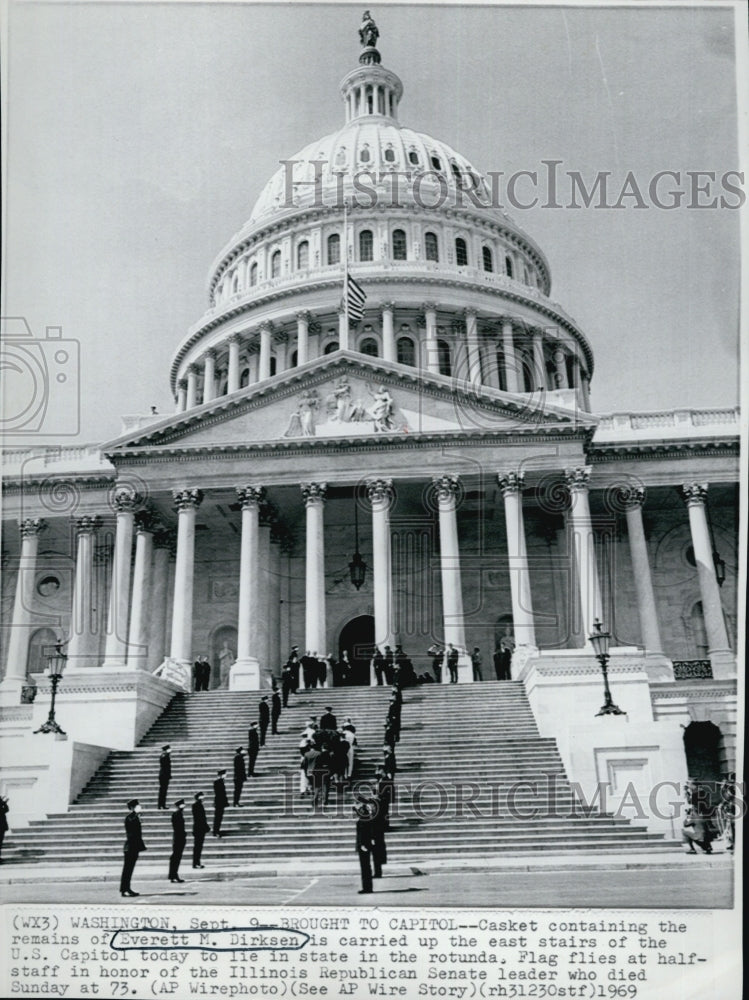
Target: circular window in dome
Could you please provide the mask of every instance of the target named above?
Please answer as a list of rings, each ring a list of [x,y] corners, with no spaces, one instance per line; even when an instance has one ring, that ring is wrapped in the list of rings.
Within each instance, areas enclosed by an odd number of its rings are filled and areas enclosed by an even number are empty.
[[[57,593],[60,589],[61,584],[58,576],[47,574],[38,581],[36,589],[39,594],[44,597],[50,597]]]

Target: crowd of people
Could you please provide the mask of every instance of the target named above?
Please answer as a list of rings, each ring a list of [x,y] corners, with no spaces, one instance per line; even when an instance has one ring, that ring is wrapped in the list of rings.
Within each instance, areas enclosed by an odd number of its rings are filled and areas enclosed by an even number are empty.
[[[703,853],[712,854],[712,841],[724,837],[726,851],[733,853],[735,836],[735,824],[739,802],[739,794],[735,772],[729,772],[719,786],[717,803],[710,792],[712,783],[700,782],[692,778],[688,779],[685,794],[685,813],[682,828],[682,841],[688,848],[687,853],[696,855],[695,844]]]

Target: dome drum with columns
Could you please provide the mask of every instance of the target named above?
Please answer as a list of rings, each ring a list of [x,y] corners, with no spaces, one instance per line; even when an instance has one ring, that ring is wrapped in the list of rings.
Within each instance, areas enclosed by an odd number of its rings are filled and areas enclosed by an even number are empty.
[[[189,689],[192,659],[205,654],[214,663],[213,688],[267,688],[294,644],[322,655],[350,651],[358,684],[373,681],[367,654],[375,643],[401,643],[420,673],[429,672],[431,644],[451,642],[461,649],[460,682],[473,682],[468,650],[480,646],[485,680],[494,678],[492,655],[506,639],[513,645],[512,678],[524,686],[541,735],[556,738],[569,777],[584,784],[624,770],[631,781],[683,780],[688,765],[683,734],[695,720],[716,722],[722,770],[735,762],[739,411],[715,408],[600,414],[591,409],[592,349],[578,325],[550,297],[550,268],[542,251],[503,211],[458,200],[463,186],[486,184],[472,163],[444,143],[400,125],[401,80],[379,62],[376,26],[364,18],[361,62],[342,82],[345,124],[283,163],[262,191],[248,222],[226,245],[209,270],[209,309],[176,347],[169,375],[177,413],[126,417],[121,436],[100,446],[7,454],[4,473],[5,562],[0,719],[34,732],[49,704],[40,651],[58,636],[67,640],[68,665],[61,691],[70,732],[92,747],[134,746],[177,691]],[[612,634],[609,682],[626,718],[596,718],[602,696],[600,670],[588,638],[598,617]],[[346,270],[365,294],[361,320],[348,322],[342,296]],[[388,173],[408,169],[423,180],[422,188],[404,184],[394,205]],[[375,204],[353,186],[363,169],[374,170]],[[367,568],[357,587],[349,569],[356,553]],[[34,706],[19,704],[29,685],[39,692]]]

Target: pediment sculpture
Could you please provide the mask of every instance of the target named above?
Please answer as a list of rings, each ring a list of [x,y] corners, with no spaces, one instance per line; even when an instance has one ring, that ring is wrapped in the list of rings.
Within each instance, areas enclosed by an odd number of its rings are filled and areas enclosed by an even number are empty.
[[[386,385],[375,386],[365,385],[369,398],[354,398],[352,387],[347,376],[341,376],[336,382],[332,391],[322,400],[316,389],[306,389],[296,398],[296,407],[290,417],[283,437],[305,437],[316,436],[319,432],[322,436],[341,434],[342,425],[371,423],[371,429],[360,427],[361,433],[390,433],[394,431],[408,431],[407,421]]]

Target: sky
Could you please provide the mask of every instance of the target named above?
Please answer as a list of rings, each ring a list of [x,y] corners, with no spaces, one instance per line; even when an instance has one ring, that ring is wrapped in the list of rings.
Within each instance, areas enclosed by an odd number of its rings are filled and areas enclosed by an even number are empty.
[[[249,217],[256,197],[279,162],[344,122],[338,83],[357,63],[362,4],[34,3],[9,4],[4,315],[25,317],[37,340],[53,325],[80,345],[80,374],[54,391],[80,394],[80,422],[60,444],[99,443],[120,433],[120,415],[173,410],[168,375],[173,349],[207,307],[207,273],[214,256]],[[481,171],[543,170],[542,161],[554,159],[591,182],[598,171],[610,171],[616,194],[630,170],[643,190],[657,171],[713,170],[718,177],[739,167],[732,7],[647,8],[377,5],[369,8],[379,25],[382,62],[404,80],[400,121],[453,145]],[[601,412],[737,405],[738,397],[739,212],[728,208],[635,209],[631,198],[624,209],[544,208],[507,210],[544,250],[552,270],[552,296],[583,328],[596,356],[591,405]],[[46,440],[54,428],[46,419],[33,442]]]

